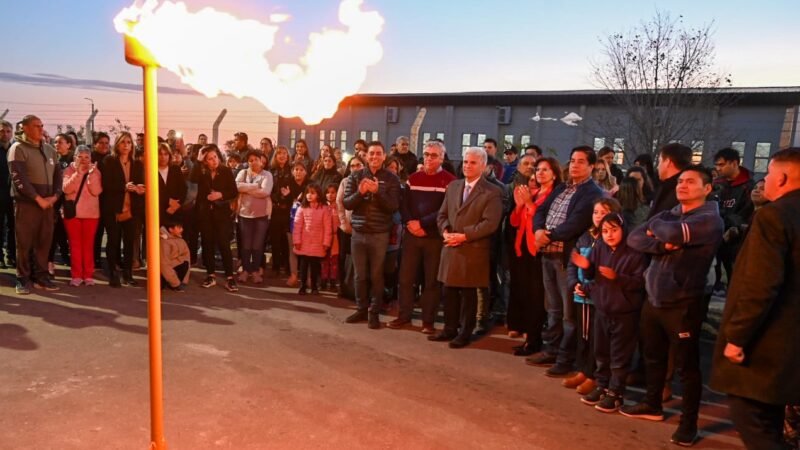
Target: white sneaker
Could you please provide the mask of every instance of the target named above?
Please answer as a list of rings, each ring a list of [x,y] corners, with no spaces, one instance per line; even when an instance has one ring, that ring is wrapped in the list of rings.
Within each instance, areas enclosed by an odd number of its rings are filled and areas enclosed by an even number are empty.
[[[48,271],[51,276],[54,276],[55,274],[55,266],[54,262],[49,262],[48,265]]]
[[[75,287],[79,287],[83,282],[84,281],[79,278],[74,278],[70,281],[69,285]]]
[[[85,287],[86,286],[95,286],[95,280],[91,278],[88,278],[84,280]]]

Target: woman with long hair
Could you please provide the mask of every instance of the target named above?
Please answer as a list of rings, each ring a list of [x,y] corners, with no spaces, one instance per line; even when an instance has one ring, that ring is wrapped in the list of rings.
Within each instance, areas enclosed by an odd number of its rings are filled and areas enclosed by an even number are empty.
[[[191,181],[197,183],[198,188],[196,208],[200,224],[203,258],[207,276],[201,285],[205,288],[216,286],[215,269],[215,254],[218,249],[220,253],[226,278],[225,288],[232,293],[238,291],[238,287],[234,278],[231,242],[234,221],[230,203],[237,198],[238,193],[232,171],[222,163],[222,155],[218,147],[214,144],[208,144],[201,149],[198,160],[191,174]]]
[[[272,212],[272,202],[270,197],[273,187],[273,178],[271,173],[264,169],[262,155],[254,150],[247,153],[248,168],[239,172],[236,178],[236,185],[239,192],[239,229],[241,246],[239,250],[243,268],[239,281],[245,283],[250,276],[254,283],[263,283],[263,278],[259,271],[263,262],[265,242]]]
[[[55,252],[57,247],[60,247],[60,253],[63,264],[70,264],[70,247],[68,243],[68,236],[63,221],[61,208],[64,200],[62,195],[53,207],[55,218],[54,234],[48,257],[48,270],[51,275],[55,275]],[[60,133],[55,136],[54,141],[56,151],[58,155],[58,162],[63,173],[73,162],[75,146],[70,135],[64,133]],[[0,162],[5,164],[5,161]]]
[[[330,184],[335,184],[338,186],[342,179],[342,175],[338,172],[335,159],[332,154],[325,152],[321,157],[321,165],[311,177],[311,182],[315,183],[324,189],[326,187]]]
[[[630,167],[627,172],[627,177],[634,178],[638,183],[638,184],[646,203],[649,205],[653,198],[654,194],[654,189],[652,180],[643,167],[637,166]]]
[[[143,163],[134,159],[134,142],[130,133],[123,131],[116,138],[110,154],[105,156],[100,167],[102,174],[101,212],[108,235],[106,250],[110,287],[121,287],[120,276],[117,267],[122,268],[122,282],[130,287],[139,285],[132,277],[133,243],[136,233],[136,228],[142,225],[144,217],[144,196],[145,192]],[[125,251],[123,259],[120,246],[121,242],[124,246]]]
[[[610,167],[606,161],[599,158],[595,164],[595,168],[593,172],[593,178],[599,187],[605,191],[607,195],[612,196],[616,193],[618,189],[617,180],[611,173]]]
[[[543,157],[536,161],[533,177],[527,186],[520,185],[514,189],[513,194],[515,207],[510,216],[510,224],[517,230],[509,263],[510,275],[510,294],[507,318],[507,325],[510,332],[526,334],[525,343],[513,349],[516,356],[528,356],[541,350],[542,341],[541,332],[547,317],[545,310],[544,287],[541,256],[538,252],[535,241],[534,219],[537,208],[547,200],[556,186],[562,182],[560,165],[555,158]]]
[[[650,210],[640,186],[639,181],[629,175],[621,181],[616,197],[622,207],[622,213],[628,227],[632,229],[638,226],[646,221]]]
[[[284,194],[288,195],[292,178],[292,174],[290,157],[287,147],[280,145],[275,150],[269,169],[273,178],[273,188],[271,193],[272,207],[272,215],[269,228],[270,241],[272,249],[272,269],[275,276],[279,275],[282,271],[289,272],[290,268],[289,261],[289,247],[287,235],[289,231],[289,223],[291,203]]]
[[[173,153],[167,143],[161,143],[158,147],[159,197],[159,220],[162,225],[171,220],[178,221],[181,208],[187,193],[187,186],[181,172],[181,167],[172,163],[173,157]],[[176,150],[175,155],[181,155]]]
[[[304,139],[299,139],[295,144],[294,149],[294,153],[292,156],[292,162],[294,163],[300,161],[302,161],[306,169],[306,171],[309,175],[312,173],[312,169],[314,161],[309,152],[309,149],[307,143]]]
[[[633,167],[642,167],[645,171],[647,175],[651,182],[653,189],[657,188],[660,182],[660,178],[658,176],[655,171],[655,167],[653,158],[652,154],[648,153],[644,153],[636,156],[633,162]]]

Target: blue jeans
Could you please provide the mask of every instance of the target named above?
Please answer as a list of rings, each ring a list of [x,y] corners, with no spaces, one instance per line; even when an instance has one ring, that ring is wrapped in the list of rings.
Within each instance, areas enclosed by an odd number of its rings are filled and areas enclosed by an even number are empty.
[[[263,263],[264,253],[264,246],[269,225],[269,217],[265,216],[256,218],[239,218],[241,248],[239,252],[241,256],[243,269],[245,272],[252,273],[257,272]]]
[[[384,263],[389,241],[389,232],[381,233],[361,233],[354,230],[351,241],[351,251],[355,274],[355,290],[357,307],[359,311],[369,310],[369,314],[379,314],[381,309],[384,290]]]
[[[566,270],[563,264],[563,257],[562,253],[554,254],[544,253],[542,259],[543,279],[545,291],[545,307],[548,317],[546,328],[542,335],[545,351],[552,354],[557,354],[557,362],[559,366],[571,368],[575,360],[577,340],[576,329],[575,308],[572,296],[568,291]]]

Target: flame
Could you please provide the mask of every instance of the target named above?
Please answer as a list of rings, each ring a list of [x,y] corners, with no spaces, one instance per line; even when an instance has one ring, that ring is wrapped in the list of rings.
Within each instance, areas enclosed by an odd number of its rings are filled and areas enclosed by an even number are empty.
[[[188,11],[184,3],[167,1],[160,5],[158,0],[146,0],[142,6],[133,5],[122,10],[114,20],[116,30],[137,40],[152,54],[161,66],[179,76],[183,82],[208,97],[214,97],[222,93],[255,99],[272,111],[284,117],[299,117],[310,126],[334,115],[342,98],[357,92],[366,77],[367,67],[379,63],[384,50],[377,39],[385,21],[377,11],[361,11],[362,0],[342,0],[337,16],[347,30],[328,30],[310,33],[309,46],[298,64],[279,64],[272,68],[265,54],[273,48],[279,27],[275,24],[266,24],[253,20],[241,20],[228,13],[206,8],[194,13]]]

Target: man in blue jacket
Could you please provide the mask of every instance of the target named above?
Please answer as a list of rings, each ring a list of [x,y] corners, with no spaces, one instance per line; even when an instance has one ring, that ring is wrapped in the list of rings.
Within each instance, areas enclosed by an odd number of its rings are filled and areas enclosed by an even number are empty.
[[[593,148],[586,146],[578,146],[571,151],[569,169],[570,181],[555,188],[548,198],[536,211],[534,222],[536,245],[542,253],[543,276],[545,288],[545,298],[548,321],[542,336],[544,344],[544,350],[527,358],[526,363],[537,366],[553,365],[545,372],[548,377],[567,377],[572,375],[577,343],[576,324],[576,311],[573,300],[567,281],[567,262],[577,240],[592,224],[592,214],[594,202],[602,196],[603,192],[594,182],[591,176],[597,158]]]
[[[646,369],[647,393],[642,403],[622,407],[620,411],[625,416],[650,420],[663,420],[662,396],[667,370],[668,351],[671,343],[676,347],[675,367],[680,369],[684,392],[680,424],[670,441],[681,446],[692,446],[697,436],[697,424],[702,388],[702,382],[699,364],[699,335],[706,313],[705,290],[707,274],[722,239],[723,225],[717,202],[705,200],[712,190],[712,176],[708,170],[700,166],[690,166],[682,172],[678,179],[676,193],[679,205],[668,211],[663,211],[632,232],[628,239],[628,246],[652,256],[651,262],[644,275],[648,299],[643,308],[640,325]]]

